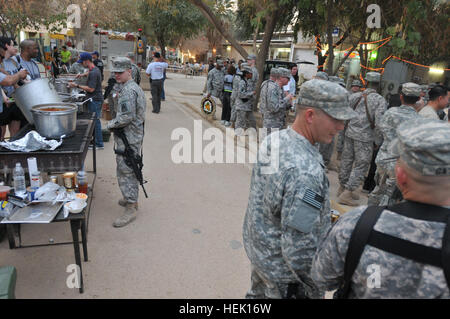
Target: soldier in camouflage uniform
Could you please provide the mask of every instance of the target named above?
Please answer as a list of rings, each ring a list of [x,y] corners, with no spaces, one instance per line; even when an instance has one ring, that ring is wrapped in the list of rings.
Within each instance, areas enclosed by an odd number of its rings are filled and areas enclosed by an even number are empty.
[[[246,296],[248,298],[317,298],[322,297],[310,277],[311,262],[318,245],[324,237],[331,224],[329,197],[329,182],[324,170],[322,158],[315,146],[316,142],[329,142],[332,135],[344,128],[344,121],[356,116],[348,106],[348,92],[337,84],[321,80],[306,81],[300,88],[295,121],[290,128],[272,133],[262,141],[258,156],[258,160],[253,169],[248,207],[246,211],[243,228],[243,240],[245,249],[251,263],[251,287]]]
[[[381,134],[376,127],[387,108],[387,104],[384,98],[376,92],[380,81],[381,74],[376,72],[368,72],[366,75],[367,89],[363,92],[352,94],[349,99],[350,105],[358,113],[358,117],[353,119],[349,122],[345,132],[344,143],[344,148],[340,165],[339,176],[340,187],[338,193],[339,199],[339,203],[352,206],[357,206],[358,204],[355,200],[359,200],[359,196],[354,192],[363,182],[370,166],[374,148],[374,143],[379,142],[380,138],[376,139],[376,135],[381,136]]]
[[[127,56],[130,60],[132,64],[132,79],[139,85],[140,85],[141,79],[141,73],[140,69],[135,63],[135,55],[133,52],[129,52],[128,51]]]
[[[117,58],[113,63],[113,67],[112,72],[114,72],[118,83],[122,83],[123,87],[119,94],[117,108],[113,110],[113,119],[107,123],[107,129],[111,129],[123,128],[128,141],[135,154],[141,154],[141,150],[144,136],[144,126],[146,107],[145,95],[142,89],[132,80],[131,61],[127,58]],[[124,156],[116,154],[118,183],[124,199],[119,200],[119,205],[124,206],[125,208],[124,214],[113,223],[113,227],[122,227],[133,221],[136,217],[137,213],[138,203],[139,183],[132,169],[125,162]],[[123,142],[118,136],[114,135],[115,151],[123,152],[125,148]]]
[[[407,202],[383,209],[372,230],[396,238],[396,243],[389,237],[379,242],[378,246],[366,245],[351,279],[348,298],[441,298],[446,299],[450,298],[449,286],[450,280],[446,279],[441,267],[431,265],[424,261],[416,262],[417,255],[424,256],[423,250],[409,252],[409,256],[405,255],[406,251],[388,252],[390,246],[399,242],[419,245],[426,249],[432,247],[436,250],[442,250],[444,230],[450,214],[450,198],[447,193],[450,188],[450,126],[437,120],[417,118],[400,125],[397,130],[398,141],[393,148],[400,158],[396,166],[396,181]],[[321,289],[330,291],[342,286],[347,253],[351,235],[367,206],[362,206],[343,215],[334,226],[314,257],[311,274],[314,281]],[[433,216],[443,216],[445,221],[433,220]],[[379,285],[372,281],[378,273]]]
[[[236,111],[235,107],[236,99],[238,91],[239,83],[242,76],[242,72],[238,69],[237,68],[235,76],[233,78],[232,86],[233,88],[232,93],[230,98],[231,114],[230,121],[234,126],[234,124],[236,120]]]
[[[249,79],[248,83],[252,90],[256,92],[257,85],[259,80],[259,73],[256,67],[256,55],[254,54],[250,54],[247,58],[247,62],[251,69],[252,73],[252,77],[253,78]],[[252,98],[253,110],[257,110],[257,106],[256,95]]]
[[[290,72],[287,68],[279,68],[275,71],[278,76],[276,80],[274,81],[270,79],[264,82],[261,88],[260,101],[260,111],[263,117],[263,127],[267,129],[267,134],[271,133],[272,129],[277,129],[279,130],[284,128],[286,120],[286,112],[290,107],[293,96],[289,94],[286,97],[283,91],[283,86],[289,82]]]
[[[235,106],[236,112],[235,134],[239,136],[245,134],[245,129],[249,127],[256,129],[256,121],[253,112],[253,101],[255,94],[253,87],[249,84],[249,80],[252,76],[252,70],[249,66],[243,65],[242,68],[242,72],[243,74],[239,83]],[[249,123],[248,127],[247,126],[247,122]]]
[[[336,146],[337,156],[337,160],[341,160],[341,157],[344,146],[344,138],[345,130],[344,130],[340,132],[339,133],[337,139]],[[361,91],[362,85],[360,81],[358,80],[353,80],[351,86],[351,94],[349,100],[350,100],[354,99],[352,97],[353,95],[358,93]]]
[[[402,105],[398,107],[393,107],[386,111],[377,126],[383,135],[383,143],[380,148],[375,161],[377,165],[377,172],[380,177],[379,183],[369,195],[368,202],[369,205],[386,205],[395,203],[393,197],[396,187],[394,170],[395,164],[397,158],[390,152],[390,145],[397,136],[396,129],[402,123],[411,121],[419,116],[414,107],[415,103],[419,100],[421,91],[420,86],[414,83],[410,82],[402,85],[402,89],[400,97]]]
[[[222,101],[224,86],[224,79],[225,73],[222,71],[223,67],[223,60],[216,60],[216,66],[208,73],[207,80],[207,98],[212,97],[216,103],[216,105],[222,105]],[[214,120],[215,118],[215,113],[216,109],[215,107],[211,115]]]

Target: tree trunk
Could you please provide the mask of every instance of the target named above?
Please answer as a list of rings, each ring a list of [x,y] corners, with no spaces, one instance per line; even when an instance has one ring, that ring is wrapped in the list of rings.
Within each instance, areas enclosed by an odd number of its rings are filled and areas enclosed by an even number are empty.
[[[163,36],[159,36],[158,39],[158,45],[160,46],[161,52],[161,57],[164,59],[166,59],[166,48],[165,50],[166,45],[165,40]]]
[[[203,0],[189,0],[193,5],[197,6],[207,19],[212,23],[225,39],[229,41],[231,45],[239,52],[244,59],[247,58],[248,54],[247,52],[238,42],[224,27],[221,21],[217,18],[208,5],[203,2]]]
[[[327,34],[328,50],[327,71],[328,75],[332,75],[333,73],[334,51],[332,34],[333,30],[333,25],[332,12],[333,2],[332,0],[328,0],[327,3]]]
[[[274,12],[270,13],[266,16],[266,23],[264,31],[264,35],[260,49],[258,53],[256,64],[257,69],[259,74],[259,78],[256,89],[256,103],[257,104],[259,100],[261,85],[264,79],[264,67],[265,63],[270,47],[270,43],[273,36],[273,33],[277,22],[276,17],[279,16],[280,10],[277,2],[277,8]],[[256,106],[255,104],[255,110]]]
[[[259,30],[259,24],[260,20],[258,17],[258,24],[255,31],[254,30],[253,41],[253,51],[256,55],[257,51],[257,41]]]

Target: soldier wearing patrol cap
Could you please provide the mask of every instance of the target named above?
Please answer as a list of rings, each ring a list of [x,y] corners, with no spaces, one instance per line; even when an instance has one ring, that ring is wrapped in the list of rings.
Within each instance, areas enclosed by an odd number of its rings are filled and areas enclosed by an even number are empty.
[[[232,85],[233,88],[232,93],[230,99],[231,112],[230,121],[232,124],[233,128],[236,121],[236,109],[235,107],[239,84],[242,75],[242,71],[238,68],[236,69],[236,73],[233,78]],[[242,61],[241,59],[240,62]]]
[[[222,59],[218,59],[216,62],[215,68],[211,70],[208,74],[207,79],[207,97],[213,97],[216,103],[221,105],[222,101],[224,86],[224,73],[222,70],[224,64]],[[212,116],[214,118],[215,111],[215,107]]]
[[[251,263],[251,287],[247,294],[246,298],[318,298],[322,296],[317,289],[310,276],[312,258],[318,245],[329,229],[331,222],[328,179],[325,173],[322,158],[315,145],[318,142],[329,143],[334,135],[344,128],[344,121],[352,118],[357,114],[348,107],[348,92],[337,84],[322,80],[314,79],[303,84],[300,88],[295,121],[290,128],[275,132],[265,138],[261,144],[257,162],[253,169],[249,200],[243,227],[243,240],[245,249]]]
[[[340,131],[338,135],[336,145],[337,156],[337,160],[341,160],[343,148],[344,148],[344,131]],[[357,93],[361,91],[362,85],[360,81],[358,80],[353,80],[351,84],[351,88],[350,92],[351,94],[349,99],[352,99],[352,95]]]
[[[256,55],[254,54],[249,54],[246,60],[252,71],[252,77],[248,82],[253,91],[256,91],[257,86],[259,79],[259,73],[256,67]],[[252,104],[253,110],[256,110],[257,105],[256,96],[257,95],[255,95],[252,100]]]
[[[143,91],[132,78],[132,65],[130,59],[121,57],[113,61],[113,67],[111,71],[115,74],[116,81],[124,86],[119,93],[117,107],[112,113],[113,119],[107,123],[107,129],[113,129],[122,128],[131,147],[135,154],[141,154],[144,132],[144,126],[146,107],[145,95]],[[127,165],[123,155],[116,154],[118,183],[124,199],[119,200],[119,205],[124,206],[126,211],[113,223],[113,227],[122,227],[130,223],[136,218],[138,206],[139,183],[132,168]],[[122,152],[126,149],[123,142],[118,136],[114,135],[115,151]]]
[[[380,81],[381,74],[377,72],[368,72],[366,75],[367,87],[365,91],[351,95],[349,99],[350,106],[357,112],[358,116],[348,122],[344,135],[344,145],[339,172],[339,179],[340,187],[338,191],[339,203],[352,206],[357,206],[359,197],[355,191],[363,182],[371,164],[374,148],[380,146],[381,142],[381,132],[378,131],[377,125],[387,108],[386,100],[376,91]]]
[[[128,51],[127,56],[130,60],[132,64],[132,77],[135,82],[139,85],[141,80],[141,74],[140,69],[135,63],[135,53],[133,52],[129,52]]]
[[[446,299],[450,298],[450,219],[450,198],[448,191],[450,187],[450,125],[438,120],[420,118],[416,118],[399,126],[396,134],[398,138],[392,146],[393,153],[399,157],[395,168],[397,184],[406,201],[396,205],[385,207],[372,207],[362,206],[343,215],[333,227],[314,258],[311,274],[316,284],[323,290],[333,290],[339,288],[339,297],[344,298],[441,298]]]
[[[293,96],[289,94],[285,97],[283,88],[289,81],[291,74],[289,70],[285,68],[278,68],[276,71],[277,77],[275,81],[269,79],[261,89],[260,100],[260,111],[263,117],[263,127],[267,129],[267,134],[270,134],[273,129],[280,129],[284,128],[286,120],[286,113],[291,103]]]
[[[241,65],[242,75],[238,87],[238,89],[235,106],[236,112],[235,134],[240,136],[245,134],[245,129],[250,128],[256,128],[256,121],[253,112],[253,100],[256,92],[249,82],[252,77],[252,69],[249,65],[243,64]]]
[[[390,152],[390,147],[393,141],[397,136],[396,129],[403,123],[409,123],[419,116],[415,109],[415,103],[420,99],[421,89],[419,85],[411,82],[403,83],[401,91],[400,98],[402,105],[398,107],[394,107],[387,110],[377,125],[383,136],[383,142],[380,148],[375,161],[377,165],[377,171],[379,178],[378,184],[375,188],[369,195],[368,205],[386,205],[395,203],[394,193],[396,189],[394,170],[395,164],[397,158]]]

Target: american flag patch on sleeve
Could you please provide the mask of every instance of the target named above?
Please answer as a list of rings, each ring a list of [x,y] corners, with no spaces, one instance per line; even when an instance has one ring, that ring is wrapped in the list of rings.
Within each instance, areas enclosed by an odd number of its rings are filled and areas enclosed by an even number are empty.
[[[304,195],[302,199],[303,201],[320,210],[323,206],[324,198],[310,189],[306,189]]]

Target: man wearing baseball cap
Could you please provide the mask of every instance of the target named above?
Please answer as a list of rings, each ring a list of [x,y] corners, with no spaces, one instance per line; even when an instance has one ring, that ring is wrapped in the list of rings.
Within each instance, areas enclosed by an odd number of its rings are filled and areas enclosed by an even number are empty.
[[[351,298],[422,299],[427,298],[450,299],[450,195],[450,125],[439,120],[417,117],[398,126],[395,142],[392,143],[391,153],[398,158],[395,166],[396,182],[405,202],[387,207],[362,206],[343,215],[333,227],[314,258],[311,274],[317,285],[324,291],[339,289],[339,298]]]
[[[247,294],[247,298],[319,298],[323,296],[312,280],[310,274],[312,259],[317,247],[328,231],[331,225],[331,218],[329,198],[329,183],[325,172],[322,158],[315,144],[319,142],[329,143],[335,134],[344,128],[345,121],[357,116],[348,104],[348,92],[338,84],[322,80],[313,79],[304,83],[300,88],[296,117],[292,126],[287,129],[275,132],[265,138],[261,144],[257,162],[253,169],[249,200],[243,227],[243,240],[245,249],[251,263],[251,287]]]
[[[100,71],[94,64],[91,54],[86,52],[82,52],[77,62],[83,65],[83,67],[88,69],[89,71],[82,75],[76,75],[79,76],[87,76],[87,85],[80,85],[73,82],[69,82],[69,87],[76,87],[81,89],[87,92],[87,98],[93,99],[88,102],[88,111],[96,114],[95,127],[95,147],[98,149],[104,149],[103,138],[101,124],[100,120],[103,101],[102,84],[102,79]]]

